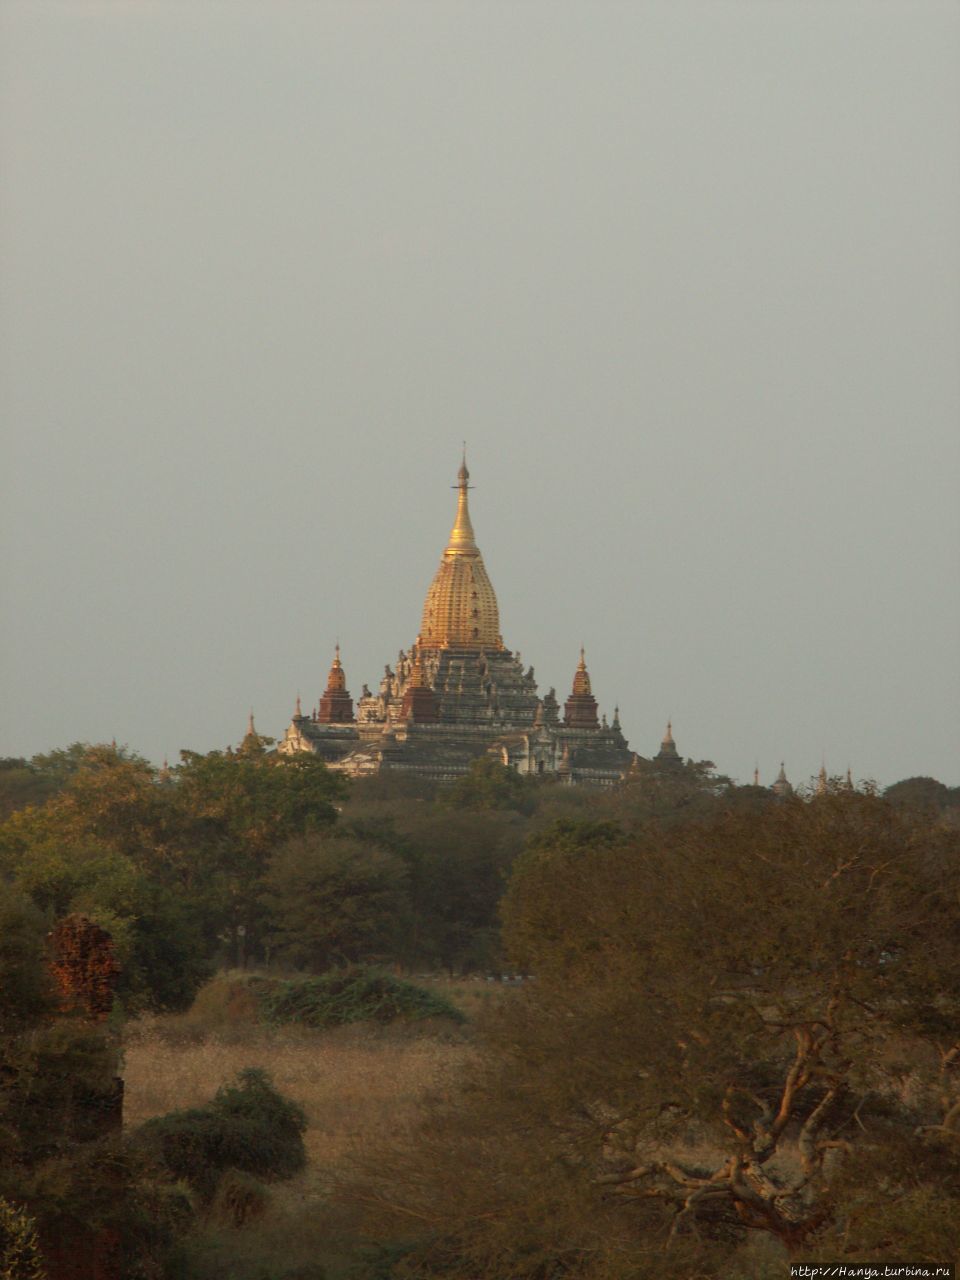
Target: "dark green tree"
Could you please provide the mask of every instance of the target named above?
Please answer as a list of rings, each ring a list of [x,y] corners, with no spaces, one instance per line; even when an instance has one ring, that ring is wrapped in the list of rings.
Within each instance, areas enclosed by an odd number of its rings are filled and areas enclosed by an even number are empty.
[[[208,913],[209,923],[218,936],[230,938],[231,952],[239,967],[245,966],[247,954],[260,952],[265,924],[261,897],[262,879],[271,853],[293,837],[330,829],[337,819],[335,804],[345,796],[345,784],[316,758],[305,754],[289,756],[253,751],[225,751],[202,755],[185,751],[175,774],[174,798],[188,836],[186,844],[193,862],[191,880]]]
[[[407,873],[403,862],[394,854],[350,836],[316,833],[291,839],[271,856],[263,876],[261,900],[266,916],[265,944],[286,962],[318,972],[331,966],[395,956],[409,918],[409,904],[406,892]]]
[[[485,755],[474,760],[466,773],[442,791],[440,797],[442,803],[450,808],[479,811],[494,810],[515,810],[528,813],[534,806],[535,779],[528,777],[522,777],[493,756]]]

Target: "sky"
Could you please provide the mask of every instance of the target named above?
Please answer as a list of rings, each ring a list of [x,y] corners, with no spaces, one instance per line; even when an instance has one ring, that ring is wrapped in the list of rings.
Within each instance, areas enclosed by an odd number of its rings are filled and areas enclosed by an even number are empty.
[[[794,783],[825,767],[886,784],[916,774],[960,784],[960,5],[847,0],[471,0],[312,0],[3,0],[0,4],[0,351],[2,598],[0,755],[26,756],[77,741],[118,741],[156,761],[239,742],[252,707],[260,732],[281,736],[299,694],[316,703],[338,639],[353,696],[416,638],[423,601],[454,516],[456,468],[466,439],[474,528],[499,601],[503,639],[564,699],[583,643],[600,709],[619,710],[632,749],[653,755],[670,717],[679,750],[741,780],[772,781],[782,759]]]

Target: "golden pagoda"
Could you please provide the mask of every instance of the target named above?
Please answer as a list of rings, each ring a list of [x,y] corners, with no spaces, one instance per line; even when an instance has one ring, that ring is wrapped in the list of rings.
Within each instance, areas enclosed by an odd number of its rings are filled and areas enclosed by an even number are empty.
[[[298,710],[277,749],[285,754],[309,750],[324,759],[331,768],[356,776],[400,769],[443,782],[467,772],[474,760],[490,754],[521,774],[553,776],[564,782],[598,786],[612,786],[625,776],[632,759],[617,716],[611,726],[599,721],[583,648],[562,718],[554,689],[539,697],[533,667],[525,669],[518,654],[508,650],[501,636],[498,603],[475,538],[469,510],[469,472],[464,457],[457,476],[457,515],[423,605],[420,633],[408,652],[400,650],[394,669],[388,663],[377,690],[364,685],[354,713],[338,648],[319,707],[308,717]]]
[[[499,629],[499,616],[497,599],[476,543],[468,506],[469,472],[464,458],[458,473],[458,501],[456,517],[440,564],[428,590],[423,608],[421,630],[417,643],[420,649],[433,650],[451,647],[467,649],[504,649]]]

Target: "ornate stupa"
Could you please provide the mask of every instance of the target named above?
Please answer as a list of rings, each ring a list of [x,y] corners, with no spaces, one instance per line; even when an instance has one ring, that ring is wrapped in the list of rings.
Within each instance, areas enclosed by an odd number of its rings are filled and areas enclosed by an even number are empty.
[[[562,781],[603,786],[616,784],[628,771],[632,759],[616,713],[610,727],[600,718],[582,648],[562,720],[554,688],[540,698],[532,666],[525,670],[519,655],[508,650],[501,635],[498,602],[475,538],[469,510],[469,473],[464,456],[457,478],[457,508],[454,523],[423,605],[420,631],[409,651],[400,650],[394,669],[388,663],[376,692],[364,685],[354,713],[338,645],[325,689],[313,713],[303,714],[300,703],[277,749],[285,753],[309,751],[320,755],[330,767],[355,776],[397,768],[444,781],[465,773],[475,758],[491,754],[522,774],[557,775]]]
[[[416,647],[425,650],[440,650],[451,646],[468,650],[502,650],[504,646],[499,630],[499,615],[497,599],[476,543],[468,508],[469,473],[464,456],[458,475],[458,503],[456,517],[438,569],[429,587],[423,608],[421,630]]]

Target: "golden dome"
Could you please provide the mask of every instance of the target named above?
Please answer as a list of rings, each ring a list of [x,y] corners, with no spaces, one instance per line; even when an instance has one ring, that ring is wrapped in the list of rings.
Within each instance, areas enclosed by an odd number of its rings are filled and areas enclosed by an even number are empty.
[[[426,650],[448,647],[501,649],[503,645],[499,630],[499,618],[497,600],[475,540],[468,508],[469,473],[464,459],[458,474],[458,502],[456,518],[439,567],[428,590],[424,605],[419,645]]]

